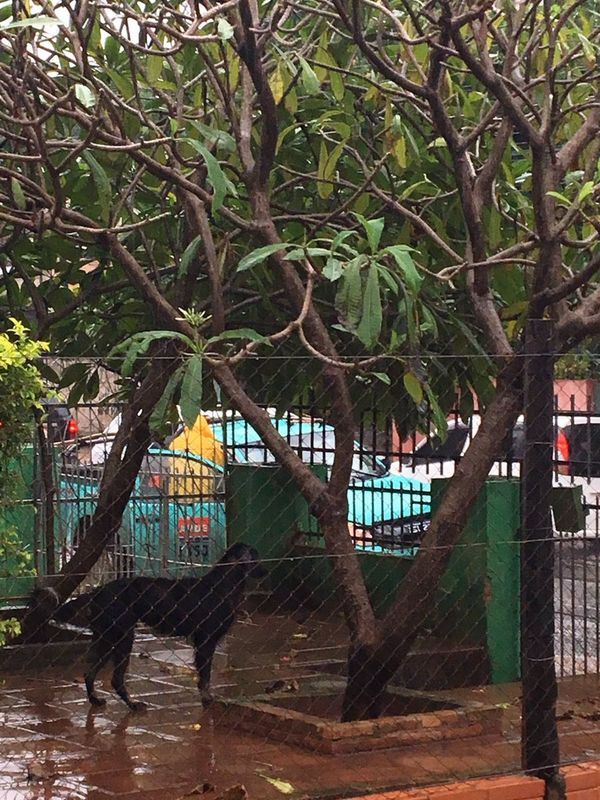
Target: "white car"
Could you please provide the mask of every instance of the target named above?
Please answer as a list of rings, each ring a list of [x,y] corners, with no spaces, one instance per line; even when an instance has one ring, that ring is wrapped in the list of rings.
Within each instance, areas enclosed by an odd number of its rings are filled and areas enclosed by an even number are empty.
[[[583,503],[587,515],[585,525],[587,533],[597,536],[600,530],[600,415],[574,413],[555,415],[555,456],[554,485],[558,487],[581,486]],[[426,481],[453,476],[457,462],[462,458],[479,428],[480,418],[474,416],[468,425],[459,420],[451,420],[448,424],[448,434],[443,443],[436,433],[420,442],[410,454],[403,455],[401,462],[396,462],[391,469]],[[517,421],[511,436],[502,449],[501,458],[494,463],[489,473],[491,477],[520,477],[521,463],[524,456],[525,436],[524,418],[520,416]]]

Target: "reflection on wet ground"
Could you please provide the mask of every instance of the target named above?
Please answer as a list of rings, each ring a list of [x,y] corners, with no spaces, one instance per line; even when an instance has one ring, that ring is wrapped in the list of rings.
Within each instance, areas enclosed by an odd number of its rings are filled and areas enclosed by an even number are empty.
[[[149,703],[145,714],[131,714],[111,691],[107,678],[102,686],[108,701],[106,707],[90,712],[81,678],[81,668],[29,670],[18,675],[0,675],[0,800],[100,800],[117,797],[133,800],[182,800],[200,795],[212,800],[229,786],[244,783],[252,800],[280,800],[290,790],[295,798],[433,782],[513,770],[519,766],[519,687],[515,685],[456,691],[457,699],[472,698],[501,705],[505,712],[505,733],[502,740],[477,739],[356,755],[326,756],[237,731],[219,720],[217,712],[203,711],[198,701],[189,648],[183,642],[140,635],[131,662],[129,683],[132,695]],[[269,682],[290,677],[299,684],[316,670],[315,662],[344,656],[345,642],[342,622],[294,621],[291,617],[254,614],[252,619],[237,624],[221,649],[215,664],[215,689],[225,694],[251,694],[262,691]],[[600,757],[600,691],[595,683],[578,680],[563,684],[560,704],[563,757],[567,760]],[[217,788],[201,794],[203,786]]]

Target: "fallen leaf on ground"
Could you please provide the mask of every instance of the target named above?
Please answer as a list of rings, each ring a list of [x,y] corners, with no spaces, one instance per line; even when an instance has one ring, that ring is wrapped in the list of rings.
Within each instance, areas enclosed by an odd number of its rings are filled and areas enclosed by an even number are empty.
[[[265,775],[261,775],[265,780],[273,786],[279,791],[284,794],[291,794],[295,791],[293,785],[287,781],[277,778],[273,778]]]

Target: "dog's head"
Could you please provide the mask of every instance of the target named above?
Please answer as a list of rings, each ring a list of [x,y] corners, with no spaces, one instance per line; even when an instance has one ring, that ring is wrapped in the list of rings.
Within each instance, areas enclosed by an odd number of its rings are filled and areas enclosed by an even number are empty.
[[[246,577],[250,578],[259,579],[265,577],[268,573],[261,563],[258,551],[253,547],[240,542],[231,546],[226,552],[221,560],[224,563],[238,563],[244,566],[246,571]]]

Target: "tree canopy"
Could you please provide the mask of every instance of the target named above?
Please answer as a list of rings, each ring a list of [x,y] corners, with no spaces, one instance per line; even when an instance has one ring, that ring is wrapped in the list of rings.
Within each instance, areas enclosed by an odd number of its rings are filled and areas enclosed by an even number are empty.
[[[366,362],[364,372],[393,377],[400,417],[412,419],[424,392],[447,408],[457,383],[489,398],[490,362],[484,358],[449,363],[435,358],[438,353],[507,353],[519,337],[532,295],[572,278],[574,298],[597,236],[598,102],[596,85],[597,11],[591,2],[548,7],[541,3],[486,3],[463,13],[455,3],[440,4],[440,10],[403,4],[283,3],[228,3],[201,8],[145,3],[49,3],[14,17],[10,2],[3,5],[0,87],[4,103],[1,153],[4,293],[12,310],[34,303],[40,328],[65,355],[105,355],[120,341],[141,330],[173,325],[171,317],[140,291],[130,271],[136,268],[172,311],[184,306],[214,314],[209,261],[218,275],[224,327],[269,336],[284,330],[290,321],[289,297],[280,285],[277,264],[282,258],[303,280],[339,354],[348,357],[388,354],[398,358],[378,371],[375,360]],[[315,373],[272,360],[278,386],[286,386],[288,403],[315,379]],[[75,366],[66,377],[88,400],[98,387],[95,373]],[[277,340],[281,352],[306,353],[294,330]],[[257,189],[268,194],[267,209],[258,208]],[[575,325],[573,308],[564,309],[564,325]],[[261,387],[274,387],[263,365]],[[192,217],[201,205],[203,232]],[[541,247],[551,234],[553,254]],[[417,356],[429,355],[425,370]]]

